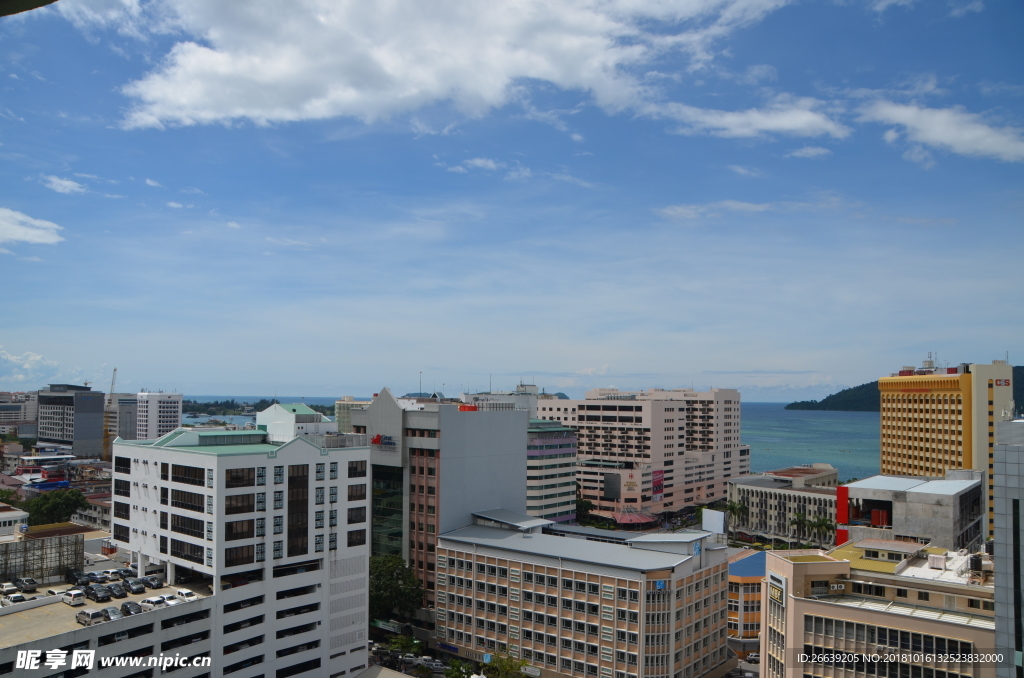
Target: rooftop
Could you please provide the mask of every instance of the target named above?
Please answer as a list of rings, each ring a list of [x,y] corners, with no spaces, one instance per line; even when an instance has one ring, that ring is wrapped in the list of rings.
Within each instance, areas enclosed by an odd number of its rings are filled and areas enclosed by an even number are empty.
[[[816,467],[802,466],[795,466],[782,469],[764,472],[768,475],[794,478],[814,476],[834,472],[838,470],[828,464],[820,464]]]
[[[529,530],[533,528],[552,524],[553,521],[545,519],[517,513],[509,510],[499,508],[485,511],[473,512],[473,515],[478,518],[507,525],[516,527],[520,530]]]
[[[865,539],[852,544],[853,547],[861,549],[883,550],[908,554],[916,553],[926,546],[925,544],[910,542],[892,540],[874,539]]]
[[[843,596],[819,598],[821,602],[865,609],[877,612],[902,615],[960,625],[991,630],[995,628],[995,618],[912,605],[879,599],[843,595]]]
[[[730,563],[729,566],[729,576],[744,577],[764,577],[766,570],[766,560],[767,552],[763,551],[752,551],[750,554]]]
[[[670,569],[689,560],[693,556],[641,549],[599,541],[572,539],[546,534],[532,534],[477,525],[473,525],[440,535],[441,540],[499,549],[602,566],[607,566],[643,572]]]
[[[278,406],[292,413],[299,414],[317,415],[318,413],[306,405],[301,403],[283,403]]]
[[[882,475],[877,475],[847,484],[849,488],[872,490],[901,491],[926,494],[948,495],[953,496],[971,488],[980,485],[980,480],[965,480],[931,479],[924,477],[909,477]]]

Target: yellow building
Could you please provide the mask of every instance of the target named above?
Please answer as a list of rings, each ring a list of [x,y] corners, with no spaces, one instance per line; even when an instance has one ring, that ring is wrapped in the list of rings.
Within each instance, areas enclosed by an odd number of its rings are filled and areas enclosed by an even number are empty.
[[[944,477],[947,470],[967,468],[982,471],[986,474],[986,504],[989,513],[983,534],[994,537],[994,504],[993,455],[996,422],[1012,419],[1014,406],[1012,392],[1012,367],[1004,361],[996,360],[991,365],[965,364],[951,368],[936,368],[932,360],[926,360],[921,368],[906,367],[896,374],[878,380],[881,402],[880,430],[881,473],[891,475]]]
[[[745,658],[752,652],[759,652],[761,621],[762,581],[765,575],[766,552],[760,551],[745,550],[730,558],[727,618],[728,645],[738,657]]]
[[[976,657],[993,651],[995,636],[993,560],[986,556],[965,555],[915,543],[872,539],[848,544],[828,551],[814,550],[772,552],[768,554],[762,608],[761,662],[764,678],[995,678],[995,663],[991,657]]]

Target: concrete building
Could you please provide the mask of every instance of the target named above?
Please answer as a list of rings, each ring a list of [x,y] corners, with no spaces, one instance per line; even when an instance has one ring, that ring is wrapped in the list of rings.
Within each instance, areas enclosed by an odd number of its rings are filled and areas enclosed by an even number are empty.
[[[473,524],[441,535],[438,544],[438,577],[435,648],[456,658],[480,661],[488,654],[506,652],[529,663],[524,673],[541,678],[560,676],[622,678],[721,677],[735,665],[726,648],[727,549],[709,542],[709,532],[684,532],[641,536],[619,543],[563,537],[540,532],[548,521],[504,511],[476,512]]]
[[[838,471],[828,463],[815,463],[807,465],[787,468],[760,474],[747,475],[731,479],[728,486],[728,500],[748,506],[748,515],[729,519],[729,524],[737,539],[750,542],[783,540],[788,543],[807,543],[821,538],[824,544],[832,544],[832,532],[816,534],[807,525],[799,522],[798,516],[803,516],[808,522],[825,517],[834,524],[836,516],[836,486],[838,482]]]
[[[352,409],[353,432],[368,435],[371,451],[373,487],[372,554],[402,554],[424,585],[428,606],[433,604],[436,581],[436,547],[438,535],[471,524],[473,511],[501,508],[525,514],[527,502],[527,411],[511,409],[489,410],[470,405],[427,398],[396,398],[385,387],[365,409]]]
[[[744,550],[729,560],[728,571],[728,598],[727,619],[728,645],[738,657],[743,658],[753,652],[759,652],[760,648],[762,585],[766,569],[766,551]]]
[[[836,544],[873,538],[920,543],[951,550],[967,549],[973,551],[978,549],[984,540],[983,529],[982,473],[970,470],[948,471],[945,479],[936,480],[878,475],[837,488],[836,505]]]
[[[68,448],[76,456],[84,458],[99,458],[103,451],[104,409],[105,396],[102,392],[92,391],[91,387],[67,384],[50,384],[48,389],[39,391],[38,398],[39,407],[38,434],[39,443],[43,445],[52,444]]]
[[[656,513],[674,513],[685,507],[712,502],[726,496],[728,479],[749,473],[749,447],[740,443],[740,393],[731,389],[715,389],[701,393],[690,389],[635,391],[620,391],[616,389],[596,389],[586,393],[585,400],[556,400],[538,403],[538,417],[573,427],[579,432],[578,479],[583,489],[583,497],[597,504],[597,514],[623,523],[654,522]]]
[[[0,392],[0,425],[14,425],[35,424],[38,419],[38,392]]]
[[[991,653],[995,639],[995,625],[991,560],[906,542],[867,539],[831,550],[781,551],[769,553],[762,602],[761,664],[764,678],[802,678],[806,676],[850,677],[879,676],[933,678],[995,678],[994,663],[971,660],[972,653]],[[834,653],[860,655],[848,663],[832,661]],[[889,655],[893,661],[864,661],[864,655]],[[828,655],[828,660],[814,661],[800,655]]]
[[[460,399],[463,403],[480,405],[489,404],[501,404],[508,405],[515,409],[523,409],[527,411],[531,419],[538,417],[538,401],[544,399],[546,405],[551,405],[547,401],[558,400],[555,396],[540,393],[536,385],[520,383],[513,391],[493,391],[474,393],[462,393]]]
[[[272,442],[285,443],[297,437],[318,436],[324,436],[340,432],[337,423],[331,421],[328,417],[313,410],[305,404],[297,403],[289,404],[275,404],[256,414],[256,428],[268,432],[268,439]]]
[[[880,438],[881,450],[881,473],[889,475],[943,477],[949,469],[974,469],[985,473],[987,519],[983,534],[990,539],[994,537],[994,482],[991,474],[997,423],[1013,419],[1012,368],[1006,361],[994,360],[991,365],[964,364],[951,368],[938,368],[930,358],[919,368],[908,367],[878,382],[881,400]]]
[[[85,499],[89,504],[88,508],[78,510],[71,518],[71,522],[107,532],[111,531],[111,515],[112,503],[111,492],[88,494]]]
[[[1024,556],[1024,538],[1021,506],[1024,501],[1024,489],[1020,482],[1024,468],[1024,446],[999,444],[994,448],[995,538],[993,549],[996,563],[995,574],[996,651],[1003,654],[1005,661],[997,666],[997,678],[1018,678],[1024,674],[1024,585],[1024,570],[1020,567]]]
[[[342,399],[335,401],[335,418],[338,433],[353,433],[352,425],[351,412],[353,409],[362,408],[369,404],[369,401],[358,401],[352,396],[343,396]]]
[[[138,393],[114,393],[107,395],[105,402],[105,429],[110,440],[120,437],[125,440],[133,440],[138,439]]]
[[[22,525],[28,525],[28,513],[7,504],[0,503],[0,538],[8,538],[19,534]]]
[[[144,391],[137,394],[137,419],[136,440],[154,440],[167,434],[181,426],[183,397],[181,393],[148,392]]]
[[[577,435],[575,429],[557,422],[531,419],[528,431],[527,450],[527,514],[557,522],[575,521],[576,516],[576,475]]]
[[[158,566],[171,583],[183,575],[208,580],[213,599],[201,628],[204,643],[189,646],[189,654],[211,648],[219,658],[218,675],[255,667],[238,678],[250,678],[254,671],[264,675],[328,677],[366,667],[368,543],[368,469],[370,453],[368,447],[320,448],[299,437],[283,444],[270,443],[263,431],[225,431],[205,432],[179,429],[157,440],[115,441],[112,535],[118,546],[132,553],[142,572]]]
[[[1024,419],[1014,419],[1012,420],[1002,421],[996,422],[996,445],[1024,445]]]

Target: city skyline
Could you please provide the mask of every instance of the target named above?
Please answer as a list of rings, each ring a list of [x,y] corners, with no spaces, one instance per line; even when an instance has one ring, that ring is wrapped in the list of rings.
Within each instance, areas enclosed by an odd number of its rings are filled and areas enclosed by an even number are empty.
[[[401,393],[423,387],[456,391],[511,387],[521,379],[577,397],[590,388],[738,388],[747,402],[813,399],[884,376],[937,350],[940,363],[983,362],[1022,355],[1022,322],[1011,293],[1023,280],[1013,254],[1021,243],[1021,46],[1011,31],[1023,10],[1010,2],[919,3],[883,0],[814,5],[758,0],[693,3],[524,4],[477,13],[438,6],[430,17],[407,7],[344,9],[297,2],[285,21],[263,7],[198,8],[182,0],[137,4],[98,0],[62,0],[53,6],[0,21],[4,102],[0,111],[0,263],[15,283],[0,326],[0,390],[34,390],[51,383],[91,381],[102,391],[116,365],[122,389],[158,387],[189,394],[368,396],[386,385]],[[301,359],[278,361],[283,346]]]

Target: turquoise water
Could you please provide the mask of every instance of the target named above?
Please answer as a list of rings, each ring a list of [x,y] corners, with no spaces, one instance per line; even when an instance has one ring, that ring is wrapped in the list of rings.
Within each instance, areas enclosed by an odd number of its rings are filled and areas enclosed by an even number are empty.
[[[862,478],[880,473],[879,414],[870,412],[845,412],[786,410],[784,403],[746,403],[742,404],[741,441],[751,447],[751,472],[762,472],[794,465],[818,462],[830,463],[839,470],[839,480],[844,481],[850,478]]]

